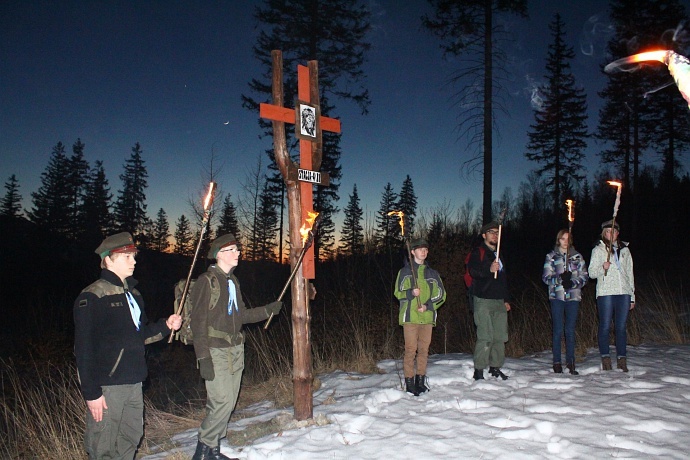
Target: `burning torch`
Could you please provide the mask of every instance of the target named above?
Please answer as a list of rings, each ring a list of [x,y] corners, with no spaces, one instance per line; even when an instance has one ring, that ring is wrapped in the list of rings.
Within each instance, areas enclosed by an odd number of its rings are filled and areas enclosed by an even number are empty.
[[[399,224],[401,228],[401,235],[406,243],[407,252],[413,283],[415,289],[418,289],[418,285],[413,263],[410,244],[408,235],[406,235],[405,230],[405,214],[401,211],[391,211],[386,215],[390,216],[394,215],[399,218]],[[417,298],[418,308],[419,310],[421,307],[421,302],[418,296]]]
[[[575,218],[575,210],[574,212],[575,202],[569,198],[565,203],[567,207],[568,211],[568,240],[567,257],[569,257],[570,249],[572,242],[572,230]],[[568,265],[566,260],[566,270],[568,269]]]
[[[298,268],[299,268],[306,253],[313,243],[321,218],[317,212],[312,211],[308,211],[308,216],[307,218],[299,230],[302,237],[302,249],[286,283],[276,301],[282,301],[282,299],[295,276]],[[271,313],[264,326],[264,330],[267,329],[274,315]]]
[[[203,212],[204,212],[197,244],[193,258],[185,283],[176,314],[180,315],[183,309],[189,289],[193,272],[198,256],[208,224],[210,218],[211,210],[216,188],[216,182],[210,181],[208,192],[203,203]],[[174,331],[172,331],[168,341],[168,344],[172,342],[174,335]]]
[[[612,236],[615,228],[615,222],[620,203],[622,183],[617,181],[606,181],[609,185],[617,187],[616,199],[614,205],[612,222],[611,229],[611,234]],[[612,248],[613,238],[610,238],[607,253],[607,262],[610,262],[610,257],[612,252]],[[604,276],[606,276],[608,271],[606,268],[604,271]]]
[[[609,73],[615,70],[622,69],[623,65],[650,61],[658,61],[665,64],[674,80],[677,87],[690,108],[690,60],[685,56],[678,54],[671,50],[654,51],[641,53],[625,57],[612,62],[605,66],[604,70]]]

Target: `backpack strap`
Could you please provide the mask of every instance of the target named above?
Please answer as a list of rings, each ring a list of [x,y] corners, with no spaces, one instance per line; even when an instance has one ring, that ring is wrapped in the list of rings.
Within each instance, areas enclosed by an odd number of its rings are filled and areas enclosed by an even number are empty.
[[[220,296],[220,287],[217,278],[214,276],[206,276],[209,282],[211,290],[210,302],[209,306],[209,310],[213,310],[217,306]]]

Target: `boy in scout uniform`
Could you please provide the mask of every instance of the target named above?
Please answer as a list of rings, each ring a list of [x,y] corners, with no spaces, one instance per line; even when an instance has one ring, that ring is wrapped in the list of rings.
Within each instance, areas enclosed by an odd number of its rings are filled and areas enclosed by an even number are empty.
[[[74,303],[75,341],[75,352],[81,391],[87,405],[86,420],[85,447],[90,459],[132,459],[143,436],[143,405],[142,382],[147,376],[147,367],[145,357],[145,344],[159,340],[181,326],[182,317],[175,314],[151,324],[146,317],[143,298],[135,287],[137,282],[132,276],[136,262],[137,249],[130,233],[124,232],[107,237],[95,251],[101,257],[101,277],[82,291]]]

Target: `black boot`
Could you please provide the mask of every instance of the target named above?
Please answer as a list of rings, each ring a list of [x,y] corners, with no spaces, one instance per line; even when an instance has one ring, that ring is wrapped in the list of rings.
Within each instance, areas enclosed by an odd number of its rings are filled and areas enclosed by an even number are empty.
[[[406,392],[412,395],[417,396],[419,395],[416,384],[415,385],[415,380],[414,376],[409,378],[405,378]]]
[[[421,394],[426,392],[430,390],[427,384],[428,381],[426,375],[416,375],[415,379],[415,383],[417,394]]]
[[[483,373],[483,369],[475,369],[473,378],[475,379],[473,380],[480,380],[484,379]]]
[[[502,380],[506,380],[509,378],[497,367],[490,367],[489,370],[490,375],[497,378],[501,378]]]
[[[192,460],[206,460],[210,458],[209,455],[210,447],[206,445],[200,441],[198,441],[197,445],[196,450],[192,458]]]
[[[216,447],[210,449],[207,458],[210,460],[240,460],[237,458],[231,458],[226,456],[221,453],[220,452],[220,446],[216,446]]]
[[[553,369],[554,373],[563,373],[563,369],[561,363],[556,363],[554,364],[553,365]]]

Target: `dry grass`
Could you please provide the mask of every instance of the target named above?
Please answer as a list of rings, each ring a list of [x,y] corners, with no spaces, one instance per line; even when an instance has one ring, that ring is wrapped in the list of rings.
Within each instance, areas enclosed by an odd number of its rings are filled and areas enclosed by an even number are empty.
[[[68,365],[56,365],[49,362],[30,362],[28,367],[14,361],[0,361],[2,368],[1,382],[2,388],[2,398],[0,402],[0,414],[3,434],[0,438],[0,457],[5,458],[36,458],[61,460],[86,458],[83,448],[84,416],[85,405],[78,390],[75,367]]]

